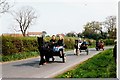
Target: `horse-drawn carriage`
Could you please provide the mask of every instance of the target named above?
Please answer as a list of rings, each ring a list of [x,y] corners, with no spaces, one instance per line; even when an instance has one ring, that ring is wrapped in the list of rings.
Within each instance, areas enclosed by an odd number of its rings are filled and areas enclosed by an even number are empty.
[[[55,48],[51,47],[53,45],[49,42],[45,42],[43,38],[44,37],[38,37],[38,46],[40,47],[38,47],[40,54],[41,60],[39,64],[41,65],[42,64],[46,62],[49,62],[49,60],[51,57],[53,62],[54,61],[54,57],[52,56],[60,56],[58,57],[62,58],[62,59],[63,64],[66,60],[66,58],[64,52],[64,46],[60,47],[62,46],[57,46],[57,45],[53,47]]]
[[[96,50],[99,51],[100,49],[104,50],[104,42],[102,41],[96,41]]]
[[[79,42],[79,40],[75,40],[75,46],[74,44],[75,50],[76,55],[80,55],[78,54],[84,51],[85,51],[88,56],[89,51],[88,48],[88,43],[84,41],[83,42]]]

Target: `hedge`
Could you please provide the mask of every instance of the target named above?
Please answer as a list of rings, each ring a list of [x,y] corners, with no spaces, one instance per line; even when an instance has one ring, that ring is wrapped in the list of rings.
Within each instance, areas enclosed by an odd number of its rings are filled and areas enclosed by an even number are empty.
[[[115,44],[114,40],[115,41],[114,39],[106,39],[102,41],[106,42],[105,43],[105,45],[114,45]]]
[[[6,37],[2,36],[2,54],[5,55],[13,54],[18,53],[26,52],[33,51],[31,52],[36,51],[38,51],[37,46],[38,48],[37,40],[34,38],[30,38],[18,37],[14,37],[4,36]]]
[[[19,54],[18,53],[28,52],[32,52],[36,51],[34,52],[38,51],[38,48],[37,37],[14,37],[6,36],[2,36],[2,54],[5,55],[17,54],[15,53]],[[66,49],[73,49],[74,47],[75,39],[78,39],[74,37],[64,37],[64,42],[66,46]],[[108,39],[103,41],[105,42],[105,45],[113,45],[114,44],[114,40]],[[48,41],[52,38],[50,37],[46,37],[44,38],[46,42],[47,41]],[[91,40],[93,41],[91,46],[93,46],[94,48],[95,44],[95,40]],[[87,41],[89,40],[87,39],[86,39]]]
[[[2,54],[5,55],[17,54],[15,53],[19,54],[18,53],[28,52],[32,52],[36,51],[34,52],[38,51],[38,48],[37,37],[14,37],[6,36],[2,36]],[[68,39],[68,37],[64,39],[65,45],[66,43],[66,48],[69,49],[73,49],[74,48],[74,44],[75,38],[73,38],[69,37]],[[48,41],[52,38],[50,37],[46,37],[44,38],[46,42],[47,41]]]

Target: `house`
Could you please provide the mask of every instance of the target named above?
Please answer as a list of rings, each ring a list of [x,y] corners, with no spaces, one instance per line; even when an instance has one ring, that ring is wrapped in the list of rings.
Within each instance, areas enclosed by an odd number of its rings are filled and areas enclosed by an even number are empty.
[[[3,33],[2,36],[6,36],[17,37],[23,37],[23,35],[22,34],[18,34],[17,32],[17,34],[13,33]]]
[[[42,36],[42,32],[27,32],[27,36]]]

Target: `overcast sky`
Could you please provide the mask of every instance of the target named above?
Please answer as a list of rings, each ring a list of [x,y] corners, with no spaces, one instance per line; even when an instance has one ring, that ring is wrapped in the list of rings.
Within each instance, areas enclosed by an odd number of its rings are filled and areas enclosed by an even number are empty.
[[[37,20],[36,21],[28,30],[28,31],[32,31],[37,32],[46,31],[48,35],[51,34],[49,35],[60,33],[66,33],[72,31],[78,32],[82,32],[83,30],[84,25],[88,22],[95,21],[100,21],[100,22],[104,21],[107,16],[111,16],[112,15],[117,16],[117,8],[118,2],[115,0],[80,0],[15,0],[14,7],[10,9],[12,10],[10,11],[14,10],[16,11],[20,9],[21,7],[26,6],[30,6],[34,8],[38,16]],[[13,18],[10,14],[5,14],[1,16],[0,17],[0,34],[3,33],[12,33],[15,31],[11,28],[15,25],[15,22]]]

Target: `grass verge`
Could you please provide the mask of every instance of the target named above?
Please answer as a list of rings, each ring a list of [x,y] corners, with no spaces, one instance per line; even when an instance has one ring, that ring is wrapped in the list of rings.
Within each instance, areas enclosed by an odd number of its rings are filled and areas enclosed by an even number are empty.
[[[116,67],[113,56],[113,50],[111,49],[107,49],[109,50],[104,50],[106,51],[99,53],[101,54],[95,55],[95,56],[91,58],[79,65],[78,65],[69,71],[66,72],[55,77],[56,78],[116,78]]]
[[[0,55],[0,62],[14,61],[24,59],[35,57],[39,56],[39,52],[25,52],[23,53],[19,53],[3,56],[5,55]],[[65,49],[65,51],[69,51],[73,49],[71,49]]]
[[[5,56],[0,55],[0,59],[1,57],[0,62],[14,61],[17,60],[25,59],[33,57],[35,57],[39,56],[39,52],[25,52],[23,53],[19,53]]]

